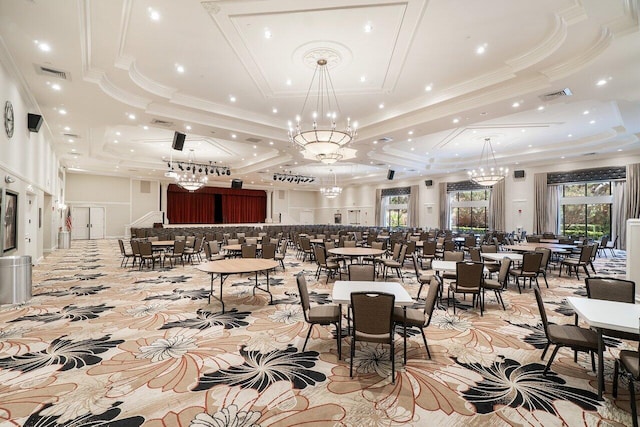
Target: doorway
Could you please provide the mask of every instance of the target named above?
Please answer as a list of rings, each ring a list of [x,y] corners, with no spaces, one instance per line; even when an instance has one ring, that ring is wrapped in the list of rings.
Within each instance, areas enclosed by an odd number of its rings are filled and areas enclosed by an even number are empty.
[[[71,239],[74,240],[104,239],[105,234],[105,207],[73,207],[72,210]]]
[[[27,193],[27,200],[25,220],[25,231],[24,235],[25,241],[25,255],[30,255],[33,263],[37,260],[37,253],[36,249],[37,245],[38,227],[38,213],[37,198],[34,193]]]

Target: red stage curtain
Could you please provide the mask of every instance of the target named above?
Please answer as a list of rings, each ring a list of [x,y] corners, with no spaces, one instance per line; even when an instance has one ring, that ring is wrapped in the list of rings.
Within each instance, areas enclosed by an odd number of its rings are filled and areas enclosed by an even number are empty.
[[[205,187],[195,192],[189,192],[174,184],[169,184],[167,191],[167,216],[170,224],[214,224],[214,206],[216,194],[222,194],[222,201],[223,223],[227,224],[234,223],[249,223],[264,222],[266,215],[266,192],[261,190],[231,189],[212,187]]]

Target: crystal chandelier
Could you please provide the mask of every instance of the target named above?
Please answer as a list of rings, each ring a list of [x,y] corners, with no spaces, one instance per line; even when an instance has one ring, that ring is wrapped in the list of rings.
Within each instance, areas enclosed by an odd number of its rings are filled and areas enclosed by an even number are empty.
[[[296,123],[289,122],[288,134],[290,142],[302,148],[304,157],[317,160],[329,165],[341,159],[355,157],[355,150],[345,148],[357,135],[357,123],[351,124],[350,118],[346,118],[346,126],[344,130],[337,129],[336,121],[340,111],[337,99],[328,68],[326,59],[318,59],[316,67],[300,114],[296,118]],[[310,128],[303,129],[302,119],[308,101],[313,97],[312,90],[317,75],[316,107],[312,114],[312,123]]]
[[[334,174],[334,184],[333,186],[323,187],[319,188],[322,195],[329,199],[333,199],[339,196],[342,192],[342,188],[338,186],[337,185],[337,179],[335,173]]]
[[[482,186],[492,186],[505,178],[508,173],[508,168],[500,167],[498,168],[491,143],[490,138],[485,138],[483,147],[480,158],[479,167],[468,172],[471,181]]]
[[[208,177],[206,173],[203,173],[202,166],[197,171],[198,164],[195,163],[195,157],[194,150],[191,148],[187,163],[178,165],[181,172],[177,173],[176,183],[179,186],[190,192],[196,191],[203,187],[208,182]]]

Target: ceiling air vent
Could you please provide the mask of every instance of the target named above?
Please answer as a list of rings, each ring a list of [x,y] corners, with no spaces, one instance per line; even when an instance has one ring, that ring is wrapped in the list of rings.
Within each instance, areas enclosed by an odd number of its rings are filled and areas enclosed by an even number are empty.
[[[555,99],[563,97],[572,96],[572,92],[569,88],[565,88],[565,89],[558,91],[545,94],[539,96],[540,99],[544,101],[551,101]]]
[[[262,140],[258,138],[250,137],[251,138],[247,138],[246,141],[253,143],[257,143],[262,141]]]
[[[150,123],[153,125],[157,126],[168,127],[173,127],[174,123],[170,121],[168,121],[157,119],[153,118]]]
[[[81,137],[78,134],[66,133],[61,134],[65,137],[70,138],[78,139]]]
[[[71,76],[69,72],[64,71],[45,66],[35,64],[35,67],[38,74],[65,80],[71,80]]]
[[[590,153],[585,153],[581,155],[583,156],[592,156],[598,154],[595,152],[588,152]]]
[[[384,137],[379,139],[376,141],[383,143],[389,142],[393,141],[393,138],[389,137]]]

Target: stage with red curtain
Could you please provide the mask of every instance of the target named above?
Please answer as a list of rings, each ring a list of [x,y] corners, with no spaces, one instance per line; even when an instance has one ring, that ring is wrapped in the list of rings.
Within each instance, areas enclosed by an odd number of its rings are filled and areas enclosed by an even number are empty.
[[[187,191],[175,184],[169,184],[167,191],[167,216],[170,224],[223,224],[246,223],[263,223],[266,217],[267,197],[266,192],[262,190],[236,189],[213,187],[206,186],[199,190],[194,192]]]

